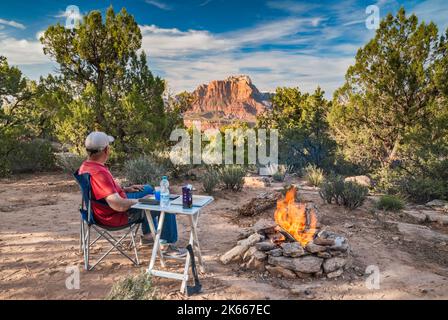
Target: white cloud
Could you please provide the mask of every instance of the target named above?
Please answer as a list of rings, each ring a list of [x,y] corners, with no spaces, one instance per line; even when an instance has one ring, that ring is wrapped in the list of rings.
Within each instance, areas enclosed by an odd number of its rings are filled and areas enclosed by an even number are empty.
[[[21,65],[42,64],[50,62],[49,58],[45,56],[43,52],[41,43],[38,41],[32,41],[24,39],[18,39],[10,37],[3,35],[2,37],[0,34],[0,42],[1,54],[7,57],[10,64],[15,65]]]
[[[8,20],[2,19],[0,17],[0,24],[16,28],[24,30],[25,29],[26,29],[25,25],[22,24],[12,20]]]
[[[197,53],[212,50],[224,50],[226,46],[223,40],[216,39],[213,35],[206,31],[189,30],[184,32],[177,29],[164,29],[153,26],[141,26],[143,39],[142,40],[142,48],[151,56],[174,56]]]
[[[364,23],[364,24],[366,23],[366,19],[359,19],[361,20],[356,20],[347,22],[342,25],[345,26],[350,26],[352,25]]]
[[[199,30],[194,30],[182,31],[178,29],[168,29],[160,28],[154,25],[146,26],[140,26],[142,33],[142,46],[146,53],[153,57],[180,56],[184,56],[187,54],[203,54],[212,51],[229,51],[238,49],[244,47],[266,43],[275,44],[285,43],[291,41],[287,37],[298,33],[305,30],[306,26],[315,26],[320,20],[316,21],[317,18],[304,19],[292,18],[260,24],[254,27],[225,33],[213,34],[207,31]],[[305,42],[305,38],[299,40]]]
[[[432,1],[427,0],[416,5],[411,11],[416,14],[420,21],[424,21],[428,23],[432,21],[437,24],[440,32],[445,32],[448,26],[448,5],[446,0],[430,0]]]
[[[207,5],[213,1],[214,0],[204,0],[203,2],[198,5],[202,7]]]
[[[173,8],[167,4],[161,1],[157,0],[145,0],[146,3],[156,7],[162,10],[170,10]]]
[[[267,2],[267,5],[269,8],[281,10],[293,13],[305,13],[308,11],[316,8],[319,7],[319,3],[299,3],[294,1],[288,0],[284,1],[272,0]]]

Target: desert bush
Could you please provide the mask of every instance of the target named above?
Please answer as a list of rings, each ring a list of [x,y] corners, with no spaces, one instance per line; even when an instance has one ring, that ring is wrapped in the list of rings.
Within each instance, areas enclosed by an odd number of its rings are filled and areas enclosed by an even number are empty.
[[[69,173],[73,173],[77,170],[78,170],[81,165],[85,159],[85,157],[74,153],[66,152],[62,152],[64,153],[59,153],[55,154],[56,162],[56,166],[63,170],[64,171]]]
[[[55,158],[52,146],[50,142],[43,140],[34,140],[27,142],[18,142],[13,152],[9,153],[7,160],[9,164],[10,171],[14,173],[35,172],[51,170],[55,169]]]
[[[338,205],[342,205],[342,200],[341,196],[343,192],[345,183],[342,176],[335,175],[331,175],[321,184],[320,188],[319,193],[321,197],[325,202],[329,204],[334,203]]]
[[[342,205],[352,210],[362,205],[364,201],[368,194],[368,188],[364,187],[352,182],[344,182],[343,177],[339,176],[330,177],[322,183],[319,193],[321,197],[325,202],[330,204],[334,203],[338,205]]]
[[[424,177],[406,177],[398,180],[398,186],[400,194],[410,200],[414,202],[422,204],[434,199],[448,200],[448,182],[434,178]]]
[[[363,204],[368,194],[368,188],[365,187],[353,182],[345,182],[343,191],[341,196],[342,200],[342,205],[347,208],[351,210],[355,209]]]
[[[387,167],[376,170],[374,174],[375,186],[375,191],[389,194],[400,195],[401,198],[417,203],[425,203],[434,199],[448,199],[448,184],[447,180],[448,176],[445,172],[448,172],[448,161],[436,161],[430,164],[423,163],[421,167],[411,166],[409,170],[404,170],[399,166],[391,168]],[[404,162],[400,165],[406,165]]]
[[[232,190],[235,191],[239,191],[243,188],[244,182],[244,178],[246,174],[246,170],[241,166],[235,165],[231,165],[229,166],[224,166],[220,171],[220,176],[221,180],[224,184],[226,189]]]
[[[166,168],[160,163],[158,159],[152,156],[145,155],[134,159],[126,161],[124,165],[124,174],[126,179],[128,183],[133,184],[151,184],[152,186],[156,186],[160,183],[161,177],[166,174]]]
[[[181,158],[180,151],[172,151],[174,152],[166,151],[154,151],[151,155],[158,164],[164,168],[172,177],[177,178],[182,178],[188,175],[193,166],[192,164],[177,164]],[[172,158],[177,160],[175,164],[171,159]]]
[[[404,201],[400,198],[396,196],[392,195],[382,195],[375,205],[377,209],[381,210],[390,211],[399,211],[403,209],[405,204],[404,205]]]
[[[384,166],[372,172],[372,176],[374,183],[374,188],[376,192],[390,194],[396,194],[399,192],[398,183],[402,176],[399,171],[400,170],[393,169],[387,166]]]
[[[217,186],[219,185],[220,181],[220,173],[215,169],[211,167],[208,167],[205,172],[202,176],[201,178],[203,187],[203,190],[208,194],[212,194]]]
[[[308,165],[304,170],[306,180],[313,186],[317,186],[316,187],[321,185],[324,179],[324,174],[323,170],[313,165]]]
[[[273,180],[279,182],[283,182],[285,179],[287,171],[287,167],[284,165],[279,165],[278,168],[277,172],[272,175]]]
[[[144,273],[139,275],[134,277],[130,276],[127,277],[113,286],[109,294],[107,295],[106,300],[157,300],[157,290],[153,287],[150,274]]]

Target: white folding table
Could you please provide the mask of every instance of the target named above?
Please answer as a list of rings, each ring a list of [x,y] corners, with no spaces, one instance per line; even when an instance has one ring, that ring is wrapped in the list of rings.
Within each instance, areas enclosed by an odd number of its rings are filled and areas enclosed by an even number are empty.
[[[151,258],[147,272],[154,276],[180,280],[182,281],[180,292],[185,293],[186,291],[186,286],[189,278],[190,256],[188,252],[185,261],[183,273],[176,273],[159,270],[154,269],[155,264],[158,256],[160,259],[161,267],[165,269],[165,258],[160,248],[160,240],[166,212],[167,213],[187,216],[191,227],[189,243],[194,250],[194,254],[198,261],[199,269],[201,273],[205,273],[205,267],[200,248],[197,232],[198,218],[199,218],[200,210],[213,201],[213,197],[205,196],[200,197],[203,198],[202,206],[194,206],[190,209],[185,209],[180,205],[171,205],[167,208],[162,208],[158,205],[152,205],[140,203],[136,204],[131,208],[144,210],[147,218],[154,241]],[[160,213],[157,230],[155,228],[152,217],[151,211]]]

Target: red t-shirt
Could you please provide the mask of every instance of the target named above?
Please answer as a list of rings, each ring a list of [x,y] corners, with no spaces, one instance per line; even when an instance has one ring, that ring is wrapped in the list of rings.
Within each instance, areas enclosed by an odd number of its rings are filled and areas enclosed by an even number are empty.
[[[79,170],[79,174],[89,173],[91,177],[91,181],[92,195],[94,199],[99,200],[103,199],[110,195],[117,193],[123,198],[127,198],[126,194],[116,182],[108,168],[104,165],[93,161],[87,160],[84,161]],[[106,205],[92,201],[92,208],[94,213],[94,217],[97,223],[111,227],[117,227],[125,225],[128,223],[128,215],[124,212],[119,212]]]

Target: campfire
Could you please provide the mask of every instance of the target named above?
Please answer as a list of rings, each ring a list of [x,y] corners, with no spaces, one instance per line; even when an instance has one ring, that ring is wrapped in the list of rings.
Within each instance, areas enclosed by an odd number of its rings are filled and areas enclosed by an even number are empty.
[[[315,210],[313,208],[307,212],[305,203],[296,203],[295,199],[297,191],[296,187],[292,187],[286,194],[285,198],[277,201],[277,208],[274,215],[275,221],[278,225],[282,233],[286,232],[290,239],[292,238],[304,247],[313,239],[316,233],[317,219]],[[277,243],[282,242],[277,240]]]
[[[290,278],[305,278],[311,276],[325,276],[332,278],[342,275],[349,260],[349,246],[346,238],[319,226],[317,208],[313,203],[296,202],[297,188],[293,187],[287,192],[285,196],[277,200],[277,204],[273,219],[261,219],[252,228],[253,233],[248,237],[239,241],[237,245],[219,258],[223,264],[240,261],[242,269],[255,269],[268,272],[275,276]]]

